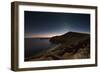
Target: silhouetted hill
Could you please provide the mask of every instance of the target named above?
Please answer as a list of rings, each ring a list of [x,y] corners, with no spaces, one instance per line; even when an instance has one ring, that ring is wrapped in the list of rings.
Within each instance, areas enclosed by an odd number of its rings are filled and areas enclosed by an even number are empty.
[[[30,61],[32,61],[39,60],[37,61],[41,60],[39,61],[44,60],[55,60],[70,59],[81,59],[90,58],[90,34],[83,33],[73,32],[69,32],[67,33],[66,33],[60,36],[55,36],[50,39],[50,42],[54,44],[56,44],[56,46],[51,48],[45,52],[42,53],[42,52],[36,56],[30,59]]]
[[[90,35],[85,33],[71,32],[69,32],[60,36],[55,36],[50,39],[50,42],[56,44],[63,43],[67,42],[65,43],[71,43],[69,44],[73,43],[76,43],[82,40],[86,40],[86,39],[90,38]]]

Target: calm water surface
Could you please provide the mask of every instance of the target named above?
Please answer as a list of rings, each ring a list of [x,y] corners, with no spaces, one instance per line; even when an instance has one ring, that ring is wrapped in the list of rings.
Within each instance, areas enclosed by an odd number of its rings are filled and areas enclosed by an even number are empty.
[[[55,45],[53,43],[52,45],[49,41],[49,39],[45,39],[33,38],[25,38],[25,46],[24,44],[25,50],[25,58],[31,57],[43,51],[45,51],[49,49]]]

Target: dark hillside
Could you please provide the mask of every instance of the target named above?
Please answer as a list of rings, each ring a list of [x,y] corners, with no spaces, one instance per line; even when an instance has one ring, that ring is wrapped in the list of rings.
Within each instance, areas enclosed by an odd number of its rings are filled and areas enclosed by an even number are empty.
[[[39,54],[39,55],[36,56],[30,59],[30,60],[34,61],[35,60],[55,60],[70,59],[83,59],[90,58],[90,34],[83,33],[73,32],[69,32],[60,36],[55,36],[51,38],[50,37],[50,42],[54,44],[56,44],[56,46],[51,48],[44,53],[44,52]]]

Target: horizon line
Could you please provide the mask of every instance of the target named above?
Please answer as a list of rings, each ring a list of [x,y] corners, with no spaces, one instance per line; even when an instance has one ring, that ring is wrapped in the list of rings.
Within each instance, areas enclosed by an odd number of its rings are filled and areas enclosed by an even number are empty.
[[[38,35],[26,36],[23,37],[26,38],[50,38],[56,36],[64,35],[65,34],[53,35],[51,37],[49,33],[49,37],[47,34],[42,35],[40,34]],[[74,32],[76,33],[89,34],[91,33],[89,32]],[[71,30],[70,32],[72,32]],[[68,33],[68,32],[67,31],[67,33]]]

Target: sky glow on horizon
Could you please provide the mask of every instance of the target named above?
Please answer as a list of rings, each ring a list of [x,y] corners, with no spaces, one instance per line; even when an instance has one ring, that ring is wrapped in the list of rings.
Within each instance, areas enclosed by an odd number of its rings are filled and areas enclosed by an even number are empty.
[[[39,12],[25,11],[24,14],[24,19],[25,23],[24,21],[25,25],[24,28],[25,32],[24,35],[25,33],[25,38],[29,38],[42,37],[50,37],[55,36],[62,35],[70,31],[77,32],[82,32],[89,33],[90,31],[90,14],[82,14],[66,13],[61,13],[45,12]]]

